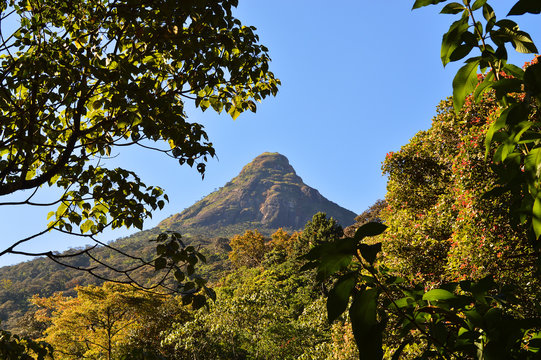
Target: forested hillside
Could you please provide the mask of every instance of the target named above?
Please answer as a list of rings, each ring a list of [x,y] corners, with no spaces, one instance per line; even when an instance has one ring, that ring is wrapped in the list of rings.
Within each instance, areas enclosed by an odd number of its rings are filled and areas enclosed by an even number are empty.
[[[44,340],[55,348],[56,359],[100,358],[190,359],[197,358],[208,359],[285,358],[325,359],[327,355],[350,356],[357,352],[351,336],[343,338],[342,330],[348,332],[345,323],[329,325],[325,314],[325,288],[318,285],[313,272],[304,273],[299,271],[304,261],[299,259],[313,244],[327,241],[343,235],[342,228],[333,220],[320,213],[308,222],[303,231],[291,234],[281,229],[265,239],[256,229],[231,238],[231,249],[219,239],[204,246],[220,252],[215,256],[209,256],[208,263],[212,269],[203,266],[196,270],[214,279],[209,284],[216,292],[216,298],[207,308],[195,309],[182,305],[182,297],[142,292],[130,286],[109,283],[77,287],[68,292],[46,295],[36,294],[29,299],[29,311],[20,318],[13,330],[24,336]],[[111,326],[109,334],[106,326]]]
[[[104,279],[98,278],[86,272],[68,268],[55,263],[46,258],[41,258],[15,265],[0,268],[0,277],[2,281],[0,288],[0,318],[2,322],[2,327],[16,331],[20,325],[26,322],[24,315],[30,304],[28,300],[34,295],[49,296],[61,291],[66,295],[74,295],[76,286],[99,285],[104,283],[103,279],[116,280],[124,280],[123,276],[114,270],[102,267],[99,273]],[[118,269],[127,268],[137,263],[136,259],[128,259],[117,250],[130,254],[137,254],[144,259],[153,259],[156,254],[156,245],[153,241],[160,232],[156,229],[138,233],[126,238],[119,239],[109,244],[111,248],[100,247],[93,250],[91,254],[97,259],[114,265]],[[199,238],[183,238],[185,245],[199,248],[207,259],[207,264],[201,264],[198,268],[198,274],[212,282],[221,276],[221,272],[226,271],[230,267],[225,260],[230,249],[228,238]],[[143,284],[151,284],[156,282],[161,276],[151,269],[134,273],[134,279]],[[70,265],[87,268],[96,262],[87,256],[78,256],[70,260]],[[74,249],[70,252],[75,252],[79,249]]]
[[[489,194],[497,182],[492,163],[485,161],[484,136],[490,124],[490,115],[495,109],[494,95],[488,92],[480,103],[468,102],[460,113],[455,113],[450,99],[441,102],[430,128],[417,134],[397,152],[388,154],[381,169],[388,175],[388,192],[384,201],[379,201],[356,218],[356,223],[343,231],[340,225],[319,212],[299,232],[275,231],[269,236],[252,229],[228,238],[185,238],[186,245],[199,245],[208,262],[197,266],[196,273],[210,279],[212,301],[202,308],[184,305],[182,296],[149,294],[130,287],[109,283],[38,260],[2,269],[3,310],[10,315],[19,311],[15,318],[8,317],[7,325],[20,334],[53,345],[57,359],[95,358],[194,359],[354,359],[359,357],[358,343],[381,348],[374,358],[396,354],[413,359],[427,353],[440,330],[448,338],[441,340],[462,358],[470,358],[472,336],[488,329],[486,341],[500,353],[519,359],[533,357],[540,323],[537,306],[541,300],[540,285],[536,270],[536,253],[527,241],[527,227],[513,222],[510,212],[511,198]],[[353,310],[344,313],[350,297],[368,293],[379,286],[387,300],[373,304],[377,317],[366,337],[358,338]],[[158,236],[160,228],[112,243],[115,248],[150,255],[156,249],[148,239]],[[112,312],[116,315],[110,325],[116,331],[107,335],[99,317]],[[115,262],[111,250],[101,249],[96,253]],[[156,274],[148,272],[138,275],[149,280]],[[381,343],[370,340],[377,333],[382,334]],[[365,285],[357,287],[355,279],[363,278]],[[348,253],[351,245],[356,243],[355,254]],[[53,291],[66,289],[70,291],[53,295]],[[421,316],[417,321],[407,316]]]
[[[29,305],[28,300],[32,295],[51,296],[54,292],[63,291],[72,296],[77,285],[103,284],[105,280],[126,280],[126,276],[114,269],[126,269],[137,265],[140,260],[127,257],[124,254],[132,254],[150,262],[156,255],[156,239],[161,232],[177,230],[182,235],[183,245],[196,247],[207,259],[207,264],[198,265],[198,273],[200,277],[213,281],[222,276],[221,272],[230,267],[224,260],[230,248],[229,239],[248,230],[256,229],[263,235],[269,237],[281,227],[291,232],[302,229],[311,216],[319,211],[329,211],[328,215],[348,226],[353,222],[354,214],[321,196],[318,191],[305,185],[284,156],[276,153],[264,153],[245,166],[241,173],[221,189],[209,195],[180,214],[174,215],[160,223],[156,228],[111,242],[106,247],[99,246],[86,253],[68,260],[70,266],[87,269],[97,266],[100,279],[87,272],[68,268],[44,258],[0,269],[2,284],[0,288],[0,318],[3,327],[15,331]],[[147,268],[133,273],[133,280],[140,284],[152,284],[159,281],[159,275]],[[81,249],[73,249],[63,255],[77,252]],[[104,266],[97,261],[111,265],[111,267]]]
[[[321,213],[313,217],[301,232],[289,233],[281,229],[266,237],[254,229],[226,239],[195,240],[207,249],[208,265],[197,269],[212,278],[212,300],[207,307],[185,306],[181,297],[169,295],[154,297],[114,284],[76,288],[76,292],[32,297],[30,310],[16,328],[21,334],[45,341],[54,348],[58,359],[97,358],[194,359],[354,359],[359,357],[358,344],[381,351],[370,358],[390,357],[394,354],[414,359],[444,344],[461,358],[470,358],[476,337],[487,329],[486,340],[499,353],[519,359],[533,357],[540,322],[537,313],[541,294],[535,266],[536,255],[525,240],[527,228],[513,224],[509,212],[509,198],[487,194],[497,181],[491,170],[494,164],[484,161],[483,135],[490,124],[488,115],[495,109],[493,94],[488,93],[478,105],[469,101],[459,114],[454,113],[451,100],[442,101],[430,129],[420,132],[396,153],[389,153],[383,164],[383,170],[389,177],[387,197],[356,217],[356,223],[345,230]],[[359,325],[355,312],[373,301],[375,318]],[[116,313],[112,326],[115,332],[107,335],[100,326],[100,314]],[[117,242],[125,246],[145,243],[140,239]],[[382,288],[382,303],[376,303],[375,290]],[[360,328],[366,335],[358,337],[359,327],[369,323],[372,328]],[[357,287],[357,279],[363,279],[364,285]],[[149,231],[138,236],[157,235]],[[438,340],[438,331],[447,336]]]

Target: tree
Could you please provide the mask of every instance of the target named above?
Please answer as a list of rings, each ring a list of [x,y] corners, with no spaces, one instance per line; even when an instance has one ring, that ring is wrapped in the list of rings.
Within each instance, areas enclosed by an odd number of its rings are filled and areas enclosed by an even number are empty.
[[[426,269],[441,269],[449,255],[449,270],[459,272],[454,266],[457,262],[466,268],[463,280],[440,283],[437,289],[434,283],[412,282],[396,273],[384,263],[390,256],[386,252],[381,258],[382,243],[367,244],[364,238],[381,234],[387,226],[379,223],[368,223],[358,228],[353,236],[320,244],[307,253],[305,269],[315,268],[320,280],[337,279],[327,298],[328,317],[332,321],[349,308],[353,331],[361,359],[381,359],[384,355],[384,333],[397,333],[399,341],[386,353],[394,359],[402,357],[411,344],[411,358],[464,359],[539,359],[541,319],[538,310],[538,285],[528,288],[520,288],[511,283],[503,286],[492,279],[500,274],[490,256],[502,254],[484,247],[485,235],[492,230],[496,234],[487,241],[490,249],[505,243],[504,250],[518,258],[538,255],[541,230],[541,209],[539,159],[539,118],[538,107],[541,103],[541,67],[536,59],[524,69],[507,63],[506,42],[521,52],[538,52],[529,35],[519,29],[516,23],[507,19],[497,21],[493,10],[486,0],[464,0],[462,4],[450,1],[441,11],[445,14],[462,14],[443,37],[441,56],[444,64],[464,58],[475,48],[480,49],[480,56],[468,58],[453,80],[453,107],[459,123],[449,110],[450,103],[443,104],[440,121],[446,124],[417,135],[400,153],[389,155],[384,168],[395,179],[389,183],[389,211],[403,212],[388,224],[395,229],[402,226],[397,244],[405,240],[408,253],[398,255],[415,264],[406,273],[416,269],[437,278],[443,274],[426,273]],[[519,0],[508,14],[541,13],[541,4],[537,1]],[[513,265],[514,258],[505,261],[521,276],[538,281],[530,271]],[[413,8],[445,2],[447,0],[416,0]],[[477,10],[482,13],[486,23],[476,21]],[[493,154],[491,167],[482,162]],[[488,97],[490,101],[477,105],[472,103]],[[484,143],[484,156],[480,156],[478,148]],[[523,299],[533,302],[535,307],[525,305]],[[511,220],[505,213],[511,209]],[[449,244],[445,243],[448,238],[455,239]],[[470,265],[482,263],[484,268]],[[482,227],[491,223],[495,228]],[[531,228],[527,238],[525,228]],[[490,274],[479,279],[483,272]],[[454,246],[460,250],[448,250]]]
[[[174,359],[174,349],[164,344],[165,334],[172,328],[173,324],[178,324],[193,320],[193,314],[183,304],[181,300],[178,296],[163,296],[157,305],[150,308],[144,308],[140,310],[136,310],[138,320],[136,326],[131,327],[128,336],[126,344],[121,350],[124,359],[145,359],[143,360],[157,359],[161,360],[168,359]]]
[[[313,215],[312,219],[307,222],[301,235],[294,244],[294,253],[300,256],[306,253],[310,249],[318,244],[330,241],[332,239],[343,236],[343,228],[332,218],[328,219],[326,214],[322,212],[319,212]]]
[[[4,330],[0,330],[0,354],[2,359],[19,360],[33,360],[35,359],[39,360],[50,359],[53,351],[49,344],[41,342],[36,342],[32,340],[12,334]]]
[[[51,230],[88,237],[103,245],[94,236],[108,227],[142,227],[143,221],[155,210],[163,207],[167,197],[160,188],[145,185],[133,170],[107,168],[107,159],[114,151],[126,146],[137,146],[163,153],[204,173],[206,159],[216,153],[201,124],[188,122],[184,107],[186,99],[203,110],[210,107],[219,112],[224,110],[234,118],[246,110],[256,111],[255,102],[276,93],[279,82],[269,70],[269,56],[251,26],[245,26],[231,13],[239,0],[188,1],[184,0],[160,0],[152,2],[125,0],[91,0],[82,2],[39,0],[10,0],[0,2],[2,35],[0,46],[0,196],[4,196],[3,206],[55,206],[56,210],[49,213],[50,222],[43,231],[14,242],[0,254],[44,255],[58,262],[66,263],[64,258],[52,252],[33,253],[19,250],[17,246]],[[43,202],[38,201],[40,189],[57,189],[58,198]]]
[[[330,333],[324,312],[324,305],[319,288],[315,287],[312,274],[299,274],[300,263],[296,256],[288,256],[280,262],[265,263],[248,268],[235,269],[221,279],[217,288],[217,300],[209,305],[209,312],[205,309],[195,312],[193,320],[173,325],[165,338],[164,344],[175,347],[175,359],[330,359]]]
[[[541,235],[541,174],[538,170],[541,164],[539,135],[540,129],[539,106],[541,106],[541,63],[536,59],[524,69],[507,62],[508,56],[506,45],[511,44],[516,51],[523,53],[539,53],[529,34],[521,30],[516,22],[509,19],[498,20],[492,7],[485,1],[473,1],[466,0],[461,3],[448,3],[442,10],[442,14],[460,14],[460,19],[452,24],[442,40],[441,59],[444,66],[450,62],[458,61],[468,56],[475,49],[479,53],[466,59],[466,64],[459,69],[453,81],[453,108],[458,113],[469,99],[477,102],[487,90],[494,90],[499,107],[491,116],[493,120],[485,138],[486,158],[491,155],[495,165],[494,170],[499,179],[497,186],[492,190],[492,195],[510,193],[514,199],[511,209],[517,223],[525,224],[531,228],[530,239],[535,243]],[[518,0],[509,12],[508,16],[522,15],[526,13],[539,14],[541,10],[541,3],[529,0]],[[416,0],[412,9],[448,1],[445,0]],[[482,76],[482,82],[478,85],[478,76]]]
[[[292,245],[291,237],[293,236],[289,234],[289,233],[282,228],[279,228],[278,230],[274,232],[271,236],[271,240],[269,244],[269,246],[272,250],[285,251],[289,251]]]
[[[56,358],[63,359],[120,359],[129,353],[140,353],[153,354],[157,359],[160,354],[160,331],[164,331],[174,322],[181,322],[188,319],[187,311],[182,309],[181,301],[141,291],[131,286],[111,283],[106,283],[102,286],[78,287],[76,297],[66,297],[58,293],[48,298],[33,297],[32,302],[39,307],[36,317],[50,325],[45,332],[44,340],[53,346]]]
[[[500,286],[489,276],[477,281],[466,280],[441,284],[439,288],[431,288],[427,284],[409,282],[384,264],[385,258],[380,256],[382,244],[365,241],[368,237],[380,235],[387,228],[384,224],[372,222],[358,228],[353,237],[335,239],[315,246],[304,257],[308,262],[302,269],[314,268],[320,281],[334,280],[334,284],[327,295],[327,312],[330,323],[336,320],[347,310],[361,360],[383,359],[385,353],[391,358],[439,359],[539,359],[539,346],[541,338],[541,318],[520,313],[522,304],[514,295],[513,288]]]
[[[236,267],[243,267],[241,266],[251,267],[260,265],[267,250],[267,245],[262,234],[257,229],[252,231],[248,230],[242,235],[237,235],[232,238],[230,244],[232,250],[228,255],[232,263]]]
[[[467,102],[459,114],[454,113],[452,100],[441,101],[430,129],[420,132],[397,152],[388,154],[383,165],[384,173],[388,175],[387,196],[388,207],[383,211],[382,217],[389,228],[384,235],[383,250],[388,256],[388,263],[405,276],[429,282],[453,281],[463,279],[480,279],[492,273],[499,282],[519,284],[533,290],[526,292],[534,303],[537,296],[532,291],[539,285],[534,275],[536,256],[528,240],[526,225],[514,226],[509,216],[513,199],[507,194],[488,198],[484,195],[497,184],[498,176],[492,170],[493,164],[484,160],[484,136],[491,123],[490,115],[498,108],[493,93],[486,93],[483,100],[478,103]]]

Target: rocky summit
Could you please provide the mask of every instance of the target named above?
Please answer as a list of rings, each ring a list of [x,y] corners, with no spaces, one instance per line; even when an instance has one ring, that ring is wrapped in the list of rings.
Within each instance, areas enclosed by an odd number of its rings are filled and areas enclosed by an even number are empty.
[[[239,175],[219,189],[183,211],[164,220],[159,227],[180,230],[203,228],[207,229],[211,228],[216,229],[234,227],[239,230],[246,228],[274,229],[281,227],[292,229],[302,229],[307,221],[316,213],[320,211],[335,219],[343,226],[347,226],[353,223],[356,214],[326,199],[317,190],[306,185],[296,173],[286,157],[278,153],[263,153],[257,157],[243,168]]]

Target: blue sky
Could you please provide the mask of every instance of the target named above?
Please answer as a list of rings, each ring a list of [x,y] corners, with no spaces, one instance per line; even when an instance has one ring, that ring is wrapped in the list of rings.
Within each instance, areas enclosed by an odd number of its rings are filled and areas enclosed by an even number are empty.
[[[242,114],[237,120],[208,111],[204,113],[188,105],[189,120],[204,124],[217,152],[217,158],[208,161],[206,177],[203,181],[197,172],[157,153],[140,150],[121,151],[111,164],[136,171],[146,183],[164,187],[171,202],[144,225],[149,229],[168,216],[181,211],[236,176],[243,166],[262,152],[278,152],[286,156],[306,184],[319,190],[325,197],[358,214],[385,195],[386,180],[381,174],[381,164],[387,152],[399,150],[415,133],[429,127],[438,102],[451,94],[451,82],[459,64],[451,64],[444,69],[439,59],[441,37],[455,17],[437,14],[442,6],[431,6],[411,12],[412,1],[397,0],[375,1],[344,0],[332,2],[300,0],[240,0],[237,16],[246,25],[256,25],[262,43],[268,47],[273,60],[271,68],[282,83],[278,95],[259,104],[257,114]],[[0,245],[3,249],[16,240],[40,230],[45,226],[47,209],[13,208],[2,207],[0,215],[3,236]],[[74,239],[49,234],[25,245],[22,249],[40,251],[50,249],[60,250],[85,244]],[[517,22],[541,45],[541,23],[532,16],[518,17]],[[490,1],[500,18],[506,14],[512,1]],[[131,229],[105,233],[99,238],[108,241],[135,232]],[[0,258],[0,266],[26,259],[5,256]],[[512,62],[521,65],[533,56],[513,57]]]

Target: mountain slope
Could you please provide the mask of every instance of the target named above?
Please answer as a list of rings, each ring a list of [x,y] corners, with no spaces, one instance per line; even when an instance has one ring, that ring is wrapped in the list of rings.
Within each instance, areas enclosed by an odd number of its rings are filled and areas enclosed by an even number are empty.
[[[285,156],[277,153],[263,153],[257,157],[243,168],[239,175],[217,191],[212,193],[179,214],[173,215],[160,223],[158,227],[177,230],[183,233],[195,234],[204,231],[225,229],[233,227],[239,230],[258,228],[262,230],[282,227],[295,230],[303,228],[306,222],[316,213],[320,211],[335,219],[344,227],[353,223],[356,214],[326,199],[317,190],[307,186],[297,174]],[[228,235],[227,233],[215,234],[212,235]]]
[[[245,166],[240,174],[219,190],[209,195],[186,210],[163,221],[156,228],[137,233],[109,244],[125,253],[136,255],[149,260],[155,255],[155,242],[148,241],[156,238],[162,230],[176,230],[182,233],[184,242],[188,245],[198,246],[208,259],[208,264],[198,267],[198,275],[211,279],[217,279],[229,266],[226,253],[230,250],[227,237],[255,229],[268,236],[280,227],[290,230],[301,230],[317,211],[326,212],[329,217],[333,217],[344,227],[354,222],[355,214],[326,199],[316,190],[304,184],[285,156],[275,153],[264,153]],[[17,332],[27,320],[24,316],[30,305],[28,299],[33,295],[49,296],[58,291],[63,291],[72,296],[76,285],[102,284],[102,281],[86,273],[62,267],[45,258],[38,258],[21,264],[0,268],[0,326]],[[98,247],[91,252],[95,258],[110,264],[114,264],[122,268],[130,267],[133,262],[118,253],[104,247]],[[77,257],[72,259],[74,266],[88,267],[91,263],[89,257]],[[144,282],[156,275],[151,270],[137,275],[137,280]],[[105,270],[100,274],[105,278],[114,280],[119,274]]]

